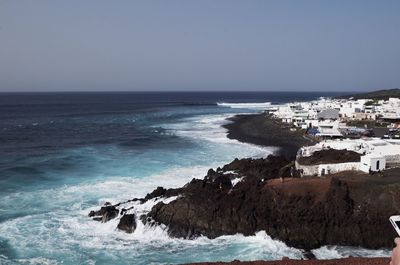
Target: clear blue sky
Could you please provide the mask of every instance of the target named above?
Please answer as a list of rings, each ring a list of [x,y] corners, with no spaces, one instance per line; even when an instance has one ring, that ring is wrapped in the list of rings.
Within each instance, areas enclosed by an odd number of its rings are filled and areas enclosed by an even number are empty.
[[[135,1],[44,1],[1,0],[0,5],[0,91],[45,91],[146,90],[269,90],[273,91],[328,90],[367,90],[400,87],[400,1],[375,1],[359,0],[327,1],[209,0],[155,1],[151,0]]]

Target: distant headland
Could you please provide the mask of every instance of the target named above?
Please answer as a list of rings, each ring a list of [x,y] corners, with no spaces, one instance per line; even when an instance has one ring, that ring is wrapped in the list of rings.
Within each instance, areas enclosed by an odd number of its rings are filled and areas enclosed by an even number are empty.
[[[362,99],[383,100],[387,100],[392,97],[393,98],[400,98],[400,88],[392,88],[394,89],[390,89],[378,90],[370,92],[366,92],[350,94],[344,94],[340,96],[336,96],[335,98],[342,99],[349,98],[358,99]]]

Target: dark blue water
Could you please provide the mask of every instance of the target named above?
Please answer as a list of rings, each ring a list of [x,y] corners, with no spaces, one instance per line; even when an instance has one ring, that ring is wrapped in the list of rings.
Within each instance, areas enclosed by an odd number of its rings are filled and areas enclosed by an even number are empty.
[[[78,146],[114,143],[122,145],[134,145],[138,143],[143,144],[148,140],[150,144],[160,140],[149,131],[149,125],[167,122],[194,115],[215,113],[216,102],[265,102],[280,103],[295,100],[308,100],[323,95],[329,95],[333,93],[246,93],[242,92],[232,93],[173,93],[168,93],[31,93],[1,94],[0,99],[0,113],[1,127],[0,139],[1,147],[0,151],[15,154],[21,153],[21,151],[34,154]]]
[[[264,156],[273,152],[273,148],[263,148],[227,139],[225,130],[221,126],[229,116],[239,113],[253,113],[261,111],[261,107],[235,108],[218,106],[216,102],[247,103],[302,101],[333,95],[335,93],[287,93],[237,92],[195,93],[168,92],[162,93],[18,93],[0,94],[0,264],[171,264],[193,261],[204,261],[242,259],[274,259],[283,256],[301,257],[301,253],[269,238],[263,231],[253,237],[232,236],[211,240],[203,238],[193,241],[169,238],[162,227],[153,228],[141,226],[131,235],[115,231],[116,223],[100,224],[87,218],[87,213],[107,201],[115,202],[145,195],[157,186],[176,187],[182,185],[194,177],[202,177],[210,167],[217,167],[237,157]]]

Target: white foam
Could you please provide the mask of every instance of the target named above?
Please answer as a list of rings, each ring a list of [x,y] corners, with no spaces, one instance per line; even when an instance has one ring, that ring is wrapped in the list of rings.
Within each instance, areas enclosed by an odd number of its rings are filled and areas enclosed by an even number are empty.
[[[171,131],[178,136],[195,140],[197,142],[201,142],[206,145],[208,142],[212,144],[217,144],[217,146],[209,145],[210,149],[215,150],[234,147],[243,148],[245,157],[264,157],[273,153],[278,149],[275,147],[265,147],[241,142],[237,140],[227,138],[227,130],[222,125],[232,122],[228,120],[237,114],[211,114],[209,115],[200,115],[182,120],[178,123],[160,125],[164,128]],[[240,114],[246,114],[245,112]]]
[[[228,171],[224,171],[223,174],[225,175],[230,174],[237,175],[238,173],[232,170]]]
[[[0,264],[3,265],[54,265],[61,264],[57,262],[57,261],[41,257],[38,257],[26,259],[21,259],[11,260],[6,257],[7,256],[1,255],[0,256]]]
[[[155,226],[143,225],[139,219],[140,215],[146,213],[151,210],[152,206],[161,201],[169,203],[178,197],[164,198],[155,198],[143,204],[136,202],[131,202],[121,205],[120,208],[126,208],[135,207],[129,212],[137,215],[137,228],[131,235],[116,229],[120,217],[105,223],[94,221],[87,217],[88,212],[99,208],[99,206],[86,206],[84,194],[90,197],[100,191],[105,192],[105,196],[98,200],[100,204],[108,200],[115,202],[122,200],[130,189],[139,190],[143,187],[158,186],[159,182],[150,184],[145,182],[149,179],[116,181],[106,181],[98,183],[67,187],[62,190],[55,190],[53,194],[48,191],[42,196],[48,196],[55,201],[64,201],[65,205],[71,205],[71,209],[66,207],[54,209],[50,212],[30,215],[9,220],[0,224],[0,234],[7,239],[9,244],[23,251],[30,252],[33,245],[45,252],[47,250],[53,252],[69,249],[73,246],[79,246],[79,248],[88,252],[104,252],[104,250],[129,252],[133,257],[148,249],[158,249],[163,252],[168,252],[168,249],[173,249],[175,253],[183,252],[191,252],[203,246],[205,252],[200,251],[198,257],[192,259],[200,261],[204,259],[204,253],[221,249],[214,253],[214,259],[228,260],[232,258],[232,254],[227,254],[231,248],[235,246],[234,258],[248,260],[256,258],[271,259],[287,256],[294,258],[301,258],[301,251],[289,248],[282,242],[273,240],[263,232],[259,232],[254,236],[246,237],[242,235],[224,236],[213,239],[201,237],[194,240],[176,239],[168,236],[167,228],[163,225]],[[40,260],[44,264],[57,264],[51,260],[42,260],[38,258],[20,260],[28,264],[40,264]],[[113,191],[114,195],[104,191]],[[143,194],[150,190],[138,192]],[[121,188],[123,195],[119,194]],[[160,179],[154,175],[154,179]],[[53,246],[50,250],[49,245]]]
[[[155,247],[161,247],[168,243],[175,248],[189,248],[193,247],[198,248],[199,246],[216,248],[223,247],[228,247],[232,245],[241,245],[240,250],[235,254],[235,258],[246,260],[267,256],[272,259],[279,259],[285,256],[296,259],[303,258],[302,251],[286,246],[286,244],[278,240],[274,240],[263,231],[258,232],[253,236],[244,236],[240,234],[223,236],[212,239],[202,236],[193,240],[189,240],[180,238],[172,238],[168,236],[168,228],[164,225],[145,225],[139,220],[139,216],[149,212],[154,205],[160,202],[169,203],[178,198],[177,196],[168,198],[155,198],[143,204],[136,202],[128,202],[118,207],[121,208],[134,208],[128,212],[136,214],[137,227],[133,234],[128,234],[115,229],[118,223],[119,218],[112,220],[105,224],[93,221],[83,221],[86,223],[71,223],[72,226],[67,230],[76,232],[77,231],[86,232],[95,231],[96,235],[89,240],[86,240],[81,247],[101,249],[106,248],[124,250],[131,249],[131,244],[138,243]],[[91,238],[86,235],[85,238]],[[79,241],[77,243],[83,243]]]
[[[226,120],[234,115],[230,114],[213,114],[211,115],[203,115],[195,117],[187,118],[178,123],[172,124],[164,125],[168,130],[173,130],[176,135],[183,137],[187,137],[199,140],[205,140],[218,143],[229,143],[232,141],[227,138],[227,130],[221,126],[230,122],[231,121]]]
[[[240,250],[236,257],[238,259],[249,260],[249,256],[253,260],[261,256],[266,253],[270,254],[271,259],[280,259],[285,256],[294,259],[298,259],[303,258],[302,251],[294,248],[289,247],[283,242],[278,240],[274,240],[264,231],[259,231],[253,236],[243,236],[242,234],[230,235],[218,237],[214,239],[209,239],[205,237],[201,237],[195,240],[194,241],[198,244],[210,244],[218,246],[219,245],[232,244],[230,243],[243,245],[243,249]]]
[[[27,259],[17,259],[17,261],[19,264],[34,265],[55,265],[59,264],[57,261],[45,258],[39,257],[35,258]]]
[[[271,106],[271,102],[253,103],[236,103],[220,102],[222,103],[217,102],[217,105],[223,107],[227,107],[237,109],[248,109],[259,110],[263,110]]]
[[[194,166],[192,167],[174,167],[144,178],[138,178],[134,175],[130,176],[112,176],[102,181],[95,180],[77,185],[66,185],[59,188],[34,191],[20,192],[9,194],[3,197],[0,206],[13,205],[14,208],[19,209],[23,208],[36,210],[35,205],[37,205],[39,211],[46,203],[46,210],[57,210],[61,207],[68,207],[69,210],[78,210],[90,200],[96,199],[99,206],[107,202],[116,203],[138,197],[143,197],[149,192],[160,186],[171,188],[181,187],[193,178],[202,178],[206,173],[209,168],[208,166]]]
[[[9,260],[8,257],[7,257],[4,255],[0,255],[0,264],[3,265],[14,265],[15,263]]]
[[[372,250],[359,247],[334,246],[324,246],[317,249],[312,250],[312,254],[313,253],[317,259],[334,259],[350,257],[350,256],[357,257],[389,257],[391,254],[390,250],[386,249]]]
[[[243,180],[243,177],[239,178],[236,178],[231,181],[232,183],[232,187],[233,187],[238,183]]]
[[[39,248],[41,253],[50,255],[80,246],[84,250],[96,249],[100,251],[107,249],[131,248],[124,245],[127,240],[134,245],[145,243],[152,245],[156,241],[169,238],[167,233],[162,226],[151,227],[145,226],[138,222],[138,227],[134,234],[127,234],[116,229],[119,219],[115,219],[105,223],[100,223],[92,220],[87,215],[90,210],[96,210],[107,201],[115,203],[138,197],[143,197],[158,186],[173,187],[180,187],[194,177],[200,178],[206,171],[206,167],[198,166],[186,168],[174,168],[146,178],[113,177],[107,180],[38,191],[22,192],[11,194],[3,198],[1,205],[13,205],[13,209],[27,209],[32,213],[23,216],[10,219],[0,223],[0,234],[13,249],[17,249],[27,257],[31,253],[35,253]],[[158,200],[152,200],[135,208],[138,219],[141,214],[148,212]],[[168,198],[165,202],[169,202],[176,198]],[[97,205],[93,205],[93,201],[97,201]],[[35,261],[28,259],[23,262]],[[41,209],[46,208],[46,213]]]
[[[155,204],[160,202],[169,203],[178,197],[171,197],[169,198],[157,198],[150,200],[143,204],[136,202],[127,202],[116,208],[122,209],[123,208],[128,209],[134,207],[127,212],[130,213],[134,213],[136,217],[136,222],[137,226],[134,232],[130,234],[118,230],[117,228],[121,215],[105,223],[94,221],[87,217],[87,213],[91,210],[96,210],[100,207],[93,207],[80,211],[80,216],[77,218],[67,218],[58,232],[66,235],[73,233],[74,237],[69,237],[69,242],[73,244],[78,244],[85,248],[94,249],[130,249],[132,246],[124,244],[127,242],[145,244],[157,244],[162,241],[169,241],[173,240],[168,235],[166,227],[162,225],[155,226],[145,225],[141,222],[140,217],[143,214],[147,214]]]

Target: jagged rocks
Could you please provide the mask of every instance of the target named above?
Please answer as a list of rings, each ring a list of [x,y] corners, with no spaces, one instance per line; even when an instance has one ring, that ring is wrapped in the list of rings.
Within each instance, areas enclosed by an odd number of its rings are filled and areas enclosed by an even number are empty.
[[[136,222],[135,215],[133,214],[126,214],[122,216],[117,227],[120,230],[124,231],[128,233],[132,233],[135,231],[136,227]]]
[[[261,158],[255,159],[251,158],[243,159],[236,159],[230,163],[223,166],[222,171],[233,171],[241,175],[250,176],[254,176],[261,179],[269,179],[281,177],[290,177],[290,167],[294,166],[292,162],[284,157],[270,155],[266,158]]]
[[[162,187],[157,187],[155,190],[150,193],[147,194],[144,199],[144,202],[151,199],[159,197],[168,197],[177,196],[181,191],[181,189],[180,188],[176,189],[166,189]]]
[[[324,245],[336,245],[359,246],[370,248],[392,247],[395,233],[388,221],[388,216],[400,213],[400,170],[392,172],[386,177],[378,178],[360,173],[349,172],[326,178],[291,178],[284,181],[275,178],[287,175],[292,166],[291,161],[281,157],[270,156],[265,159],[250,159],[236,160],[220,169],[210,170],[204,179],[193,179],[180,189],[167,189],[159,187],[142,199],[135,199],[113,205],[104,206],[98,211],[92,211],[89,215],[96,220],[105,222],[118,216],[118,208],[129,202],[144,202],[151,199],[178,196],[175,200],[165,203],[160,200],[147,214],[140,216],[139,220],[147,225],[164,225],[168,227],[168,233],[174,237],[193,238],[202,235],[212,238],[240,233],[244,235],[252,235],[259,231],[264,231],[273,238],[283,241],[290,246],[308,250],[317,248]],[[137,226],[134,214],[128,214],[128,209],[120,211],[122,216],[118,228],[129,233],[133,232]]]
[[[100,210],[96,211],[92,211],[89,213],[89,217],[93,217],[91,218],[96,221],[106,222],[117,217],[119,213],[119,210],[114,206],[102,206]]]
[[[148,216],[157,222],[165,224],[170,235],[176,237],[193,238],[199,235],[204,235],[213,238],[224,235],[240,233],[244,235],[252,235],[258,231],[264,230],[272,237],[283,241],[291,246],[308,250],[317,248],[323,245],[343,245],[360,246],[371,248],[391,247],[395,235],[387,219],[390,215],[399,211],[394,197],[383,198],[386,207],[377,207],[375,199],[380,189],[377,184],[375,192],[371,193],[371,187],[356,186],[353,182],[352,192],[347,182],[336,178],[316,179],[294,179],[283,184],[279,180],[263,181],[254,176],[245,178],[232,188],[221,185],[221,176],[208,177],[203,180],[193,180],[185,186],[180,197],[168,204],[160,203],[154,206]],[[385,190],[385,194],[393,194],[392,189],[399,191],[400,187],[391,187],[391,192]],[[355,197],[355,192],[359,193],[359,199]]]

